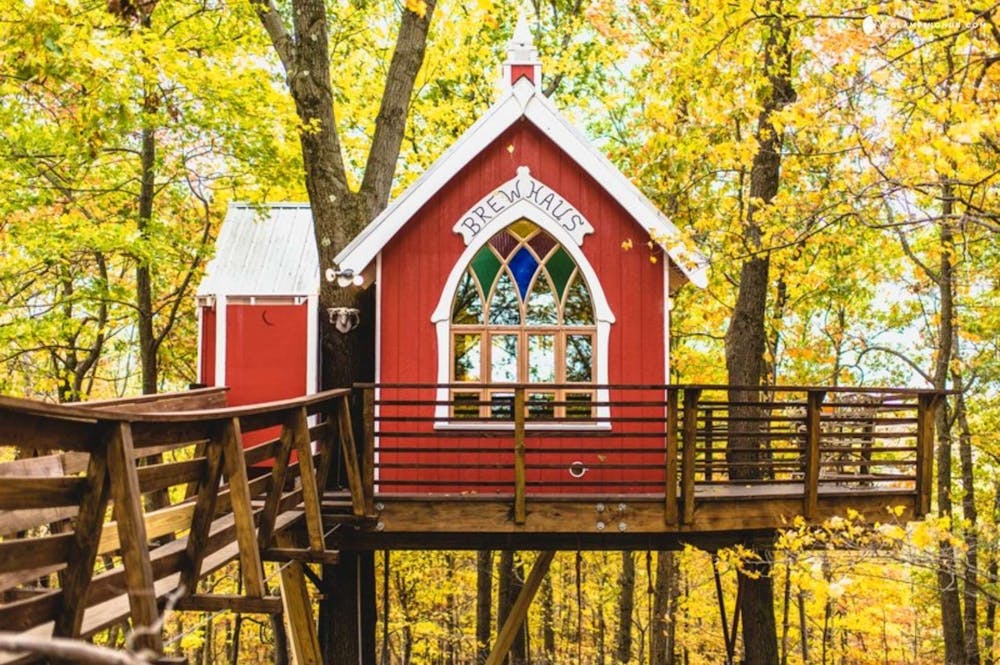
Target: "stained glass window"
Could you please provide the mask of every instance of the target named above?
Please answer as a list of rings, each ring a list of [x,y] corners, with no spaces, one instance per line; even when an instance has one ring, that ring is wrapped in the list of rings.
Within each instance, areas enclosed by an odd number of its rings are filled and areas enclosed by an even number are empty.
[[[590,418],[592,412],[596,330],[594,307],[586,279],[569,253],[551,236],[529,220],[521,220],[496,233],[474,256],[460,280],[452,307],[452,381],[470,386],[453,391],[467,403],[455,407],[455,417],[474,417],[470,395],[477,394],[482,418],[511,418],[511,389],[490,390],[490,384],[549,384],[542,392],[531,391],[529,418]],[[478,384],[478,393],[470,392]]]

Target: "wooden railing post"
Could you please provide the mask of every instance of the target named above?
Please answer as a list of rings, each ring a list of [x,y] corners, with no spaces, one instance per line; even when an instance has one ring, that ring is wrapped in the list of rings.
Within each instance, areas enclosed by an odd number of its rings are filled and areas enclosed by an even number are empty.
[[[930,512],[933,481],[933,453],[935,433],[935,424],[936,412],[941,396],[935,393],[922,393],[918,395],[916,444],[917,452],[916,477],[917,511],[916,517],[920,517]]]
[[[265,585],[261,555],[258,545],[245,456],[239,419],[231,418],[225,425],[222,438],[223,458],[230,491],[231,508],[233,513],[242,571],[247,596],[259,598],[265,594]]]
[[[354,435],[350,410],[349,397],[345,394],[340,401],[337,419],[343,467],[346,473],[351,496],[353,514],[359,517],[365,515],[365,500],[358,460],[357,448]]]
[[[375,385],[368,385],[363,390],[364,449],[361,462],[362,480],[366,511],[369,515],[374,514],[375,460]]]
[[[155,580],[150,559],[146,526],[130,425],[126,422],[119,422],[111,436],[108,454],[108,467],[111,495],[114,502],[114,513],[117,523],[131,616],[135,638],[134,643],[137,648],[147,648],[161,654],[163,647],[161,629],[156,627],[159,616],[154,585]]]
[[[682,455],[681,478],[681,495],[683,499],[683,523],[687,525],[692,523],[693,519],[695,499],[695,465],[696,455],[698,402],[701,390],[693,388],[687,388],[684,392],[683,405]]]
[[[514,520],[516,524],[524,524],[526,520],[526,465],[525,456],[526,452],[525,445],[525,390],[523,386],[515,388],[513,408],[514,412],[514,461],[515,483]]]
[[[318,487],[316,471],[312,454],[307,412],[303,406],[295,410],[291,417],[293,447],[298,454],[299,464],[299,474],[302,490],[302,499],[310,549],[316,552],[322,552],[325,548],[320,502],[322,489]],[[274,492],[280,495],[283,487],[274,488]]]
[[[822,404],[825,397],[825,391],[813,389],[808,391],[807,398],[804,486],[804,501],[803,508],[804,518],[813,519],[818,515],[818,500],[820,457],[821,420]]]
[[[677,495],[678,481],[677,475],[678,431],[678,401],[677,388],[669,387],[667,395],[666,436],[665,466],[666,470],[665,485],[665,524],[669,526],[676,526],[678,522],[678,499]]]
[[[705,433],[705,481],[710,482],[713,480],[714,430],[713,408],[706,408],[704,425]]]
[[[67,569],[63,577],[63,595],[61,611],[56,615],[53,637],[79,638],[81,632],[86,602],[86,594],[92,578],[109,496],[108,455],[105,441],[97,441],[90,452],[85,486],[68,555]]]

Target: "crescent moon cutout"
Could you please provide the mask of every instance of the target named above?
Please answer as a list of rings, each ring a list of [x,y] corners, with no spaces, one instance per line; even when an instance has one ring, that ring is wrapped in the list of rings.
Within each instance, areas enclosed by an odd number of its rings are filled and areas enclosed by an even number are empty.
[[[262,320],[266,325],[270,326],[274,326],[275,324],[267,319],[267,311],[266,309],[262,311],[261,316]]]

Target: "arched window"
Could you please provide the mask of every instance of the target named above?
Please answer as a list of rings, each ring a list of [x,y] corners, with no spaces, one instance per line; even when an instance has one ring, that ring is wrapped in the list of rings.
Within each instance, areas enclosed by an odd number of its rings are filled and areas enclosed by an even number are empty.
[[[529,418],[591,418],[594,398],[596,333],[595,309],[586,280],[569,253],[548,234],[532,222],[521,219],[495,235],[477,251],[459,281],[451,311],[451,382],[469,385],[453,388],[454,418],[510,418],[513,392],[503,384],[530,384],[526,396]],[[490,402],[486,407],[473,402]]]

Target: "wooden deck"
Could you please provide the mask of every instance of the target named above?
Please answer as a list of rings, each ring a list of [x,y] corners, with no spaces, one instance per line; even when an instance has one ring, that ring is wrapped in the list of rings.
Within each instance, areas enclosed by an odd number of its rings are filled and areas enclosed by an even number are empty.
[[[814,522],[855,509],[873,522],[922,516],[929,509],[934,407],[940,395],[927,391],[801,388],[734,393],[717,386],[597,386],[587,404],[534,403],[530,386],[504,386],[488,400],[453,399],[450,386],[367,386],[267,404],[227,408],[220,389],[81,405],[57,405],[0,397],[0,444],[17,455],[0,466],[0,630],[80,638],[127,619],[135,626],[154,624],[166,596],[176,596],[179,610],[231,609],[240,612],[294,612],[290,642],[299,653],[318,653],[302,564],[336,561],[338,551],[392,548],[669,549],[688,543],[710,548],[771,534],[801,515]],[[245,593],[237,597],[206,594],[198,580],[239,558]],[[282,561],[280,600],[264,577],[264,561]],[[162,653],[163,637],[154,631],[137,643]],[[0,653],[0,663],[27,661],[26,655]]]

